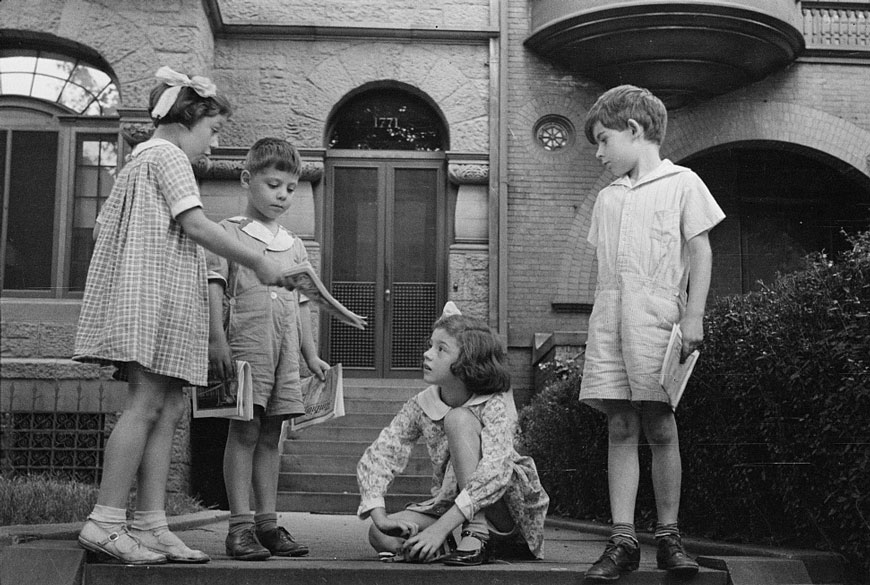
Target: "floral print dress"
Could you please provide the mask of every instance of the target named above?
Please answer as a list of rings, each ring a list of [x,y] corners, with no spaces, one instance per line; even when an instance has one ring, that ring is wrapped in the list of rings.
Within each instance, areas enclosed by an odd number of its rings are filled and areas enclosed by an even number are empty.
[[[441,400],[438,387],[430,386],[404,404],[400,411],[363,455],[356,468],[361,498],[358,514],[364,520],[373,508],[384,507],[384,497],[395,476],[405,468],[415,444],[422,438],[433,466],[431,497],[423,502],[409,504],[406,509],[439,517],[455,504],[467,519],[503,498],[520,533],[524,538],[532,555],[539,559],[542,555],[544,524],[549,498],[540,482],[535,464],[531,457],[519,455],[514,447],[514,436],[517,426],[517,415],[511,391],[489,395],[473,395],[464,405],[481,421],[481,460],[464,490],[459,491],[450,456],[443,420],[450,407]]]

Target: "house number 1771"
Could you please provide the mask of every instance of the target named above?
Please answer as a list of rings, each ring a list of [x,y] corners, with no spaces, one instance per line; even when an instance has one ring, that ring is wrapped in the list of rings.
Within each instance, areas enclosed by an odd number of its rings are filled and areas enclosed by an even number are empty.
[[[374,128],[398,128],[398,117],[374,117]]]

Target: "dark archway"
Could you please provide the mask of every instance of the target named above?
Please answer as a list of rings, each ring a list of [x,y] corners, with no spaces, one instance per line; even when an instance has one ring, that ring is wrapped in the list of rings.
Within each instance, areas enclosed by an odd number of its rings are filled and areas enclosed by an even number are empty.
[[[810,252],[824,252],[832,256],[849,246],[844,234],[867,229],[870,225],[870,179],[856,169],[829,155],[804,147],[769,141],[754,141],[723,145],[697,153],[681,161],[701,176],[727,215],[726,219],[710,233],[714,256],[714,266],[711,295],[742,293],[759,289],[759,281],[770,283],[779,273],[787,273],[803,266],[803,257]]]

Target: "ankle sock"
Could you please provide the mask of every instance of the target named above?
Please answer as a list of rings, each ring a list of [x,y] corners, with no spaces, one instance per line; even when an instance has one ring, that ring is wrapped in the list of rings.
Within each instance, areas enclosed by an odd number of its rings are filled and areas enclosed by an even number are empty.
[[[635,547],[638,546],[638,542],[635,530],[635,527],[633,523],[616,523],[612,525],[610,540],[617,544],[623,543],[627,543]]]
[[[93,510],[87,518],[93,521],[98,526],[103,529],[112,532],[117,531],[126,526],[126,509],[122,508],[117,508],[100,505],[95,505]]]
[[[680,537],[680,532],[677,523],[667,524],[657,523],[654,535],[656,539],[671,535]]]
[[[156,537],[163,533],[169,531],[165,510],[161,510],[141,511],[138,510],[134,512],[131,528],[135,530],[146,531],[151,531]]]
[[[254,527],[254,513],[241,513],[239,514],[231,514],[229,521],[229,534],[238,534]]]
[[[268,532],[277,529],[277,515],[276,511],[271,513],[263,513],[254,515],[254,521],[257,532],[263,533],[264,532]]]

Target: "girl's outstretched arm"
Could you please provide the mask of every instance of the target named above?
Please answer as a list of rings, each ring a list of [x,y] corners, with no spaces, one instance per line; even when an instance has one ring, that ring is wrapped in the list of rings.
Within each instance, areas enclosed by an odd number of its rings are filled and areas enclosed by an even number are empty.
[[[283,269],[278,262],[244,246],[230,237],[225,230],[216,223],[207,218],[201,207],[194,207],[179,214],[176,218],[189,237],[208,250],[229,260],[236,262],[254,270],[257,276],[264,284],[273,285],[283,285],[282,275]]]

